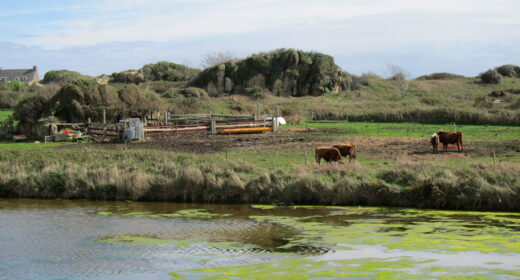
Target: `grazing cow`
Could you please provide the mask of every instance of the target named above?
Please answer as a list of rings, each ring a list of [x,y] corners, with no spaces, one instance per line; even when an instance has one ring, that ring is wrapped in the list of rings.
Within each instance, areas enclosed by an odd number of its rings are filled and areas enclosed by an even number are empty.
[[[433,154],[438,153],[438,146],[440,142],[440,140],[439,135],[435,133],[431,136],[430,141],[433,148]]]
[[[440,142],[443,143],[444,152],[445,150],[446,152],[448,148],[448,144],[456,144],[459,152],[463,152],[463,147],[462,132],[461,132],[440,131],[436,133],[439,137]]]
[[[349,157],[349,162],[356,159],[356,148],[354,144],[349,144],[351,143],[347,144],[337,144],[333,146],[339,150],[342,156],[346,158],[347,154]]]
[[[340,162],[342,158],[340,152],[337,148],[333,147],[317,147],[315,153],[316,162],[320,164],[321,164],[321,160],[322,158],[327,162]]]

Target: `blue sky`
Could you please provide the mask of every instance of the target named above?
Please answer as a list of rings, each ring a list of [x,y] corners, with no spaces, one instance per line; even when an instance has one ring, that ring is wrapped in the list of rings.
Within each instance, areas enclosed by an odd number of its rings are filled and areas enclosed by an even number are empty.
[[[93,75],[140,68],[143,64],[166,60],[198,67],[203,56],[211,52],[230,52],[239,57],[244,57],[253,53],[281,48],[292,48],[329,53],[344,70],[356,74],[370,71],[383,74],[387,64],[398,64],[416,76],[436,72],[449,72],[473,76],[492,67],[508,63],[520,64],[520,0],[334,0],[218,0],[92,0],[88,1],[0,0],[0,68],[27,68],[37,64],[43,72],[54,69],[67,69]]]

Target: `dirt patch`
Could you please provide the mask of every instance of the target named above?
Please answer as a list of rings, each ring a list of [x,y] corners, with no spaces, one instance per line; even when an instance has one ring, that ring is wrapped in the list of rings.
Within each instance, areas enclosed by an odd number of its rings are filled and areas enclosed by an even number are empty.
[[[494,149],[497,156],[520,152],[519,144],[515,143],[486,141],[482,140],[474,141],[466,141],[463,154],[451,148],[446,152],[442,152],[442,148],[439,148],[440,154],[433,154],[429,139],[402,137],[340,137],[341,134],[312,131],[285,131],[277,133],[249,134],[233,135],[187,135],[152,138],[142,142],[127,143],[127,149],[150,149],[171,151],[185,153],[213,153],[241,149],[294,149],[299,148],[313,151],[316,146],[324,146],[339,143],[356,143],[358,158],[424,161],[460,158],[492,156]],[[124,144],[91,144],[99,147],[120,150],[124,149]]]

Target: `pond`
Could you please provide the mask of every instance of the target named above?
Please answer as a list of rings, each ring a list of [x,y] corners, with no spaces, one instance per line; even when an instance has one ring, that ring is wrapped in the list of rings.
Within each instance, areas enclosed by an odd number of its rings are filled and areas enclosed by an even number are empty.
[[[520,213],[473,212],[364,207],[280,207],[256,205],[228,205],[145,202],[113,202],[54,200],[0,199],[0,279],[271,279],[504,279],[520,279]]]

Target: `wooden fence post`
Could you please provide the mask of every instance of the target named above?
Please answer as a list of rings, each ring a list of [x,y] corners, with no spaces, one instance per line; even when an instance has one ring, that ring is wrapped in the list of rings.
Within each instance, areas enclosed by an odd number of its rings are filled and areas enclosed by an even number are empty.
[[[215,120],[211,120],[211,124],[210,126],[211,130],[211,134],[213,135],[217,134],[216,126],[216,122]]]
[[[304,150],[305,164],[306,166],[307,164],[307,152],[305,148]]]
[[[272,116],[272,128],[273,132],[277,132],[278,128],[278,118],[276,116]]]

